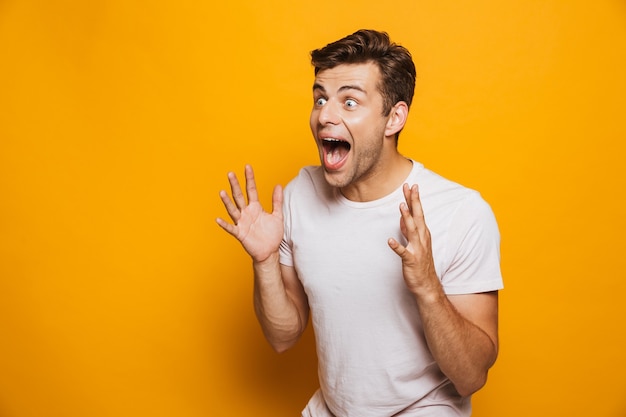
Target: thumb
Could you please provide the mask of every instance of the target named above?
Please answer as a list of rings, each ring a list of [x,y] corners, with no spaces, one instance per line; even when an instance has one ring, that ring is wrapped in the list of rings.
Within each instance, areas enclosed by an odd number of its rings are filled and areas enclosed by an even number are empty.
[[[282,216],[283,192],[282,188],[280,185],[276,185],[273,191],[272,200],[272,206],[273,214],[277,215]]]

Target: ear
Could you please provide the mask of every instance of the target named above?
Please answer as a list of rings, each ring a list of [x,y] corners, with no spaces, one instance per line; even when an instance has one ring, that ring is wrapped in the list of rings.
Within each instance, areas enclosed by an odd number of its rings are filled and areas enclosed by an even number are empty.
[[[408,105],[404,101],[400,101],[394,105],[390,112],[386,126],[385,132],[385,136],[394,136],[403,129],[408,117]]]

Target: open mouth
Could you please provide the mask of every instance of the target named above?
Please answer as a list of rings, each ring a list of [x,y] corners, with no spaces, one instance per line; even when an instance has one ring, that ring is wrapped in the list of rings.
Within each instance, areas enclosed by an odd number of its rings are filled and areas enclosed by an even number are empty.
[[[332,168],[337,168],[346,158],[351,149],[351,145],[345,141],[333,138],[326,138],[322,140],[322,145],[324,153],[324,161],[327,167]]]

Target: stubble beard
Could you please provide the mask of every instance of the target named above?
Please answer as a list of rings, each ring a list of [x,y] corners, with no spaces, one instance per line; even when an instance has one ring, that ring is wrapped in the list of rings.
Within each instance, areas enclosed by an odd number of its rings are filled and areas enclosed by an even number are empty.
[[[375,149],[367,149],[359,155],[352,155],[353,164],[347,172],[332,172],[327,170],[322,163],[322,165],[326,182],[332,187],[337,188],[341,190],[366,179],[374,175],[381,155],[381,148]]]

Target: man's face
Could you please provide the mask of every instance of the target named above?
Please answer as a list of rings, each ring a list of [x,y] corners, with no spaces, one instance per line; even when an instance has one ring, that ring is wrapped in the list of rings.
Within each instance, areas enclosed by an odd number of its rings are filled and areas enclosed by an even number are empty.
[[[382,114],[383,99],[377,87],[380,79],[378,67],[372,63],[363,64],[343,64],[331,69],[320,71],[316,76],[313,88],[314,105],[310,117],[310,126],[318,147],[321,163],[325,173],[325,177],[330,185],[341,188],[360,183],[365,181],[376,173],[383,151],[385,128],[388,118]]]

